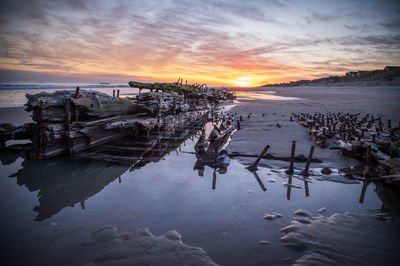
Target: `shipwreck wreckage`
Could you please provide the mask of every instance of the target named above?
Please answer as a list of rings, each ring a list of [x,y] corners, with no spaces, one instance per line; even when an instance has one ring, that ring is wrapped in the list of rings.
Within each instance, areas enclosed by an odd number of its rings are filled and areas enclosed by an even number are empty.
[[[162,153],[162,143],[166,141],[180,143],[179,140],[187,138],[188,128],[201,129],[209,115],[218,104],[223,102],[232,101],[235,97],[233,93],[225,89],[208,88],[206,84],[184,84],[179,81],[175,83],[145,83],[129,81],[130,87],[139,89],[139,94],[135,97],[120,98],[118,92],[112,96],[99,92],[82,90],[77,87],[75,92],[66,90],[49,93],[43,92],[32,95],[27,94],[26,111],[32,112],[33,123],[26,123],[20,126],[15,126],[9,123],[0,124],[0,145],[4,148],[7,140],[30,140],[31,144],[13,145],[7,149],[19,150],[24,158],[36,160],[52,158],[61,155],[69,155],[74,158],[82,158],[99,160],[117,163],[136,163],[142,160],[145,155],[150,153],[157,147],[158,153]],[[151,91],[140,93],[144,89]]]

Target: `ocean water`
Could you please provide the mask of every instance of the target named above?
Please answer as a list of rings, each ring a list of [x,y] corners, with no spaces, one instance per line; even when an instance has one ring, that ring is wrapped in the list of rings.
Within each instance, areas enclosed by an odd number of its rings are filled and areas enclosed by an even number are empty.
[[[27,102],[26,94],[34,94],[42,92],[48,92],[50,93],[59,90],[75,90],[77,86],[84,90],[93,90],[105,93],[109,95],[113,95],[113,90],[120,90],[120,97],[125,97],[135,95],[138,93],[138,89],[130,88],[128,84],[112,83],[73,83],[75,84],[69,83],[0,83],[0,108],[7,107],[21,107]]]

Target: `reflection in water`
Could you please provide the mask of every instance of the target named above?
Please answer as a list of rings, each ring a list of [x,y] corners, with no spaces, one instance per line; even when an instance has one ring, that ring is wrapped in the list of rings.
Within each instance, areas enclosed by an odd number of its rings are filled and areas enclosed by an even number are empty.
[[[207,140],[206,137],[206,132],[207,131],[203,130],[201,135],[198,140],[194,146],[194,150],[196,151],[196,155],[197,159],[193,168],[193,170],[198,170],[198,175],[203,177],[205,166],[213,168],[213,176],[212,189],[215,190],[216,189],[217,169],[219,174],[225,174],[230,163],[230,159],[226,150],[222,149],[228,140],[234,129],[229,120],[227,121],[224,120],[219,126],[215,124]]]
[[[287,97],[275,95],[275,91],[235,91],[235,94],[238,100],[279,100],[277,101],[284,100],[302,100],[301,98],[295,97]]]
[[[292,181],[292,177],[293,177],[292,175],[288,175],[288,179],[287,194],[287,200],[290,200],[291,195]]]
[[[309,194],[308,182],[307,178],[304,179],[305,193],[306,197],[309,197],[310,193]]]
[[[83,154],[76,158],[100,159],[98,160],[76,160],[58,159],[42,161],[32,161],[26,160],[22,162],[22,168],[9,177],[17,177],[17,184],[26,186],[31,191],[38,191],[39,203],[34,209],[38,214],[35,220],[41,221],[51,217],[56,214],[64,208],[79,203],[84,210],[85,206],[85,200],[99,192],[111,182],[118,178],[118,182],[121,183],[121,175],[128,170],[133,171],[145,165],[150,162],[157,162],[170,152],[178,149],[188,138],[192,137],[203,128],[207,121],[205,118],[196,122],[196,124],[168,135],[165,133],[156,134],[156,133],[151,134],[145,139],[135,139],[125,138],[110,144],[99,146]],[[9,153],[1,153],[0,158],[3,164],[14,162],[18,156],[14,156]]]
[[[38,194],[40,205],[33,208],[38,214],[35,220],[40,221],[47,219],[56,214],[64,208],[68,206],[72,207],[79,202],[83,210],[85,200],[99,192],[107,185],[114,180],[122,175],[128,169],[125,167],[105,164],[98,162],[83,163],[78,161],[73,162],[63,159],[44,161],[32,161],[26,160],[22,162],[22,168],[9,177],[16,177],[18,185],[23,185],[27,187],[29,191],[39,191]]]
[[[363,184],[360,197],[359,202],[359,203],[363,203],[364,201],[364,199],[367,188],[371,181],[367,180],[365,180],[364,179]]]
[[[256,171],[251,171],[255,177],[261,189],[265,192],[267,189],[261,180]]]

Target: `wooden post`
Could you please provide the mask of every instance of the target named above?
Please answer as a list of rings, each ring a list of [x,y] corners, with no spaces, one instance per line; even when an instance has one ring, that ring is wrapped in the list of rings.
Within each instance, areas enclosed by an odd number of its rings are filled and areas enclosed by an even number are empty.
[[[292,142],[291,151],[290,164],[289,169],[285,172],[288,174],[293,174],[294,164],[295,152],[296,142],[294,141]]]
[[[75,97],[76,99],[79,98],[80,88],[78,85],[76,88]]]
[[[120,92],[120,90],[117,90],[117,98],[119,98]]]
[[[266,145],[263,150],[258,157],[254,163],[248,167],[246,168],[250,171],[256,171],[258,169],[257,166],[259,162],[264,155],[268,150],[270,147],[270,145]]]
[[[242,121],[243,120],[241,115],[240,117],[240,121]]]
[[[71,126],[71,119],[70,104],[70,100],[69,97],[66,101],[66,128],[67,130],[66,135],[68,146],[70,156],[71,155],[73,154],[73,148],[72,141],[69,135],[70,134]]]
[[[312,157],[315,147],[313,146],[311,146],[310,151],[306,164],[305,170],[303,171],[303,175],[306,175],[307,177],[309,168],[311,161]]]
[[[236,129],[239,130],[240,130],[240,122],[238,119],[237,122]]]
[[[391,129],[391,120],[388,120],[387,124],[388,122],[388,127],[387,125],[388,129]]]
[[[115,97],[115,88],[113,91],[113,97]],[[139,93],[140,95],[140,90]]]

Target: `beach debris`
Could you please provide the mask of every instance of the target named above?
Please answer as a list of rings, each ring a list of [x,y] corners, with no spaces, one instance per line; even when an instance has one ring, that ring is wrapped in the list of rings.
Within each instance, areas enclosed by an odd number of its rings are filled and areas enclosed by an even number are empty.
[[[386,159],[385,157],[394,158],[400,156],[400,127],[392,127],[390,118],[387,121],[387,126],[383,123],[382,118],[369,114],[362,116],[358,113],[355,114],[338,112],[340,113],[329,113],[325,114],[317,113],[312,114],[308,113],[293,113],[292,115],[299,120],[300,125],[309,128],[309,133],[320,148],[339,149],[343,155],[349,156],[359,159],[365,159],[368,147],[372,147],[373,151],[372,156],[375,161]]]
[[[51,93],[43,92],[32,95],[27,94],[26,111],[32,112],[32,118],[35,123],[28,123],[18,127],[8,124],[0,124],[0,146],[4,147],[7,140],[16,139],[29,139],[32,143],[23,153],[24,157],[30,159],[44,159],[66,154],[74,157],[96,159],[110,158],[110,161],[130,161],[117,153],[101,155],[96,147],[115,142],[123,137],[130,136],[141,142],[145,139],[151,139],[152,135],[161,133],[166,137],[170,137],[190,125],[202,120],[217,104],[234,98],[233,93],[224,89],[209,88],[205,85],[192,84],[188,85],[169,83],[151,83],[129,82],[129,86],[141,89],[150,89],[151,92],[138,94],[135,98],[120,98],[118,89],[116,97],[94,91],[81,90],[78,86],[75,91],[62,90]]]
[[[279,156],[275,156],[269,153],[267,153],[263,156],[262,157],[263,159],[272,160],[289,161],[290,163],[291,158],[289,157]],[[232,152],[228,154],[231,157],[247,157],[258,158],[259,156],[260,155],[252,154],[247,154],[236,152]],[[307,159],[303,154],[299,154],[294,158],[294,162],[305,162],[308,160]],[[320,159],[315,158],[311,158],[311,162],[318,163],[322,163],[322,160]],[[280,171],[271,169],[272,172],[281,173]]]
[[[319,209],[318,210],[317,212],[319,213],[322,213],[326,211],[326,207],[323,207]]]
[[[329,175],[333,172],[332,171],[330,168],[326,167],[325,167],[321,169],[321,173],[324,174]]]
[[[307,217],[312,217],[312,214],[309,212],[305,210],[301,209],[297,209],[294,213],[295,215]]]
[[[270,245],[272,244],[270,241],[264,240],[261,240],[257,243],[261,244]]]
[[[253,193],[253,190],[248,190],[248,193]]]
[[[271,182],[276,182],[276,179],[272,178],[270,178],[266,181]]]

